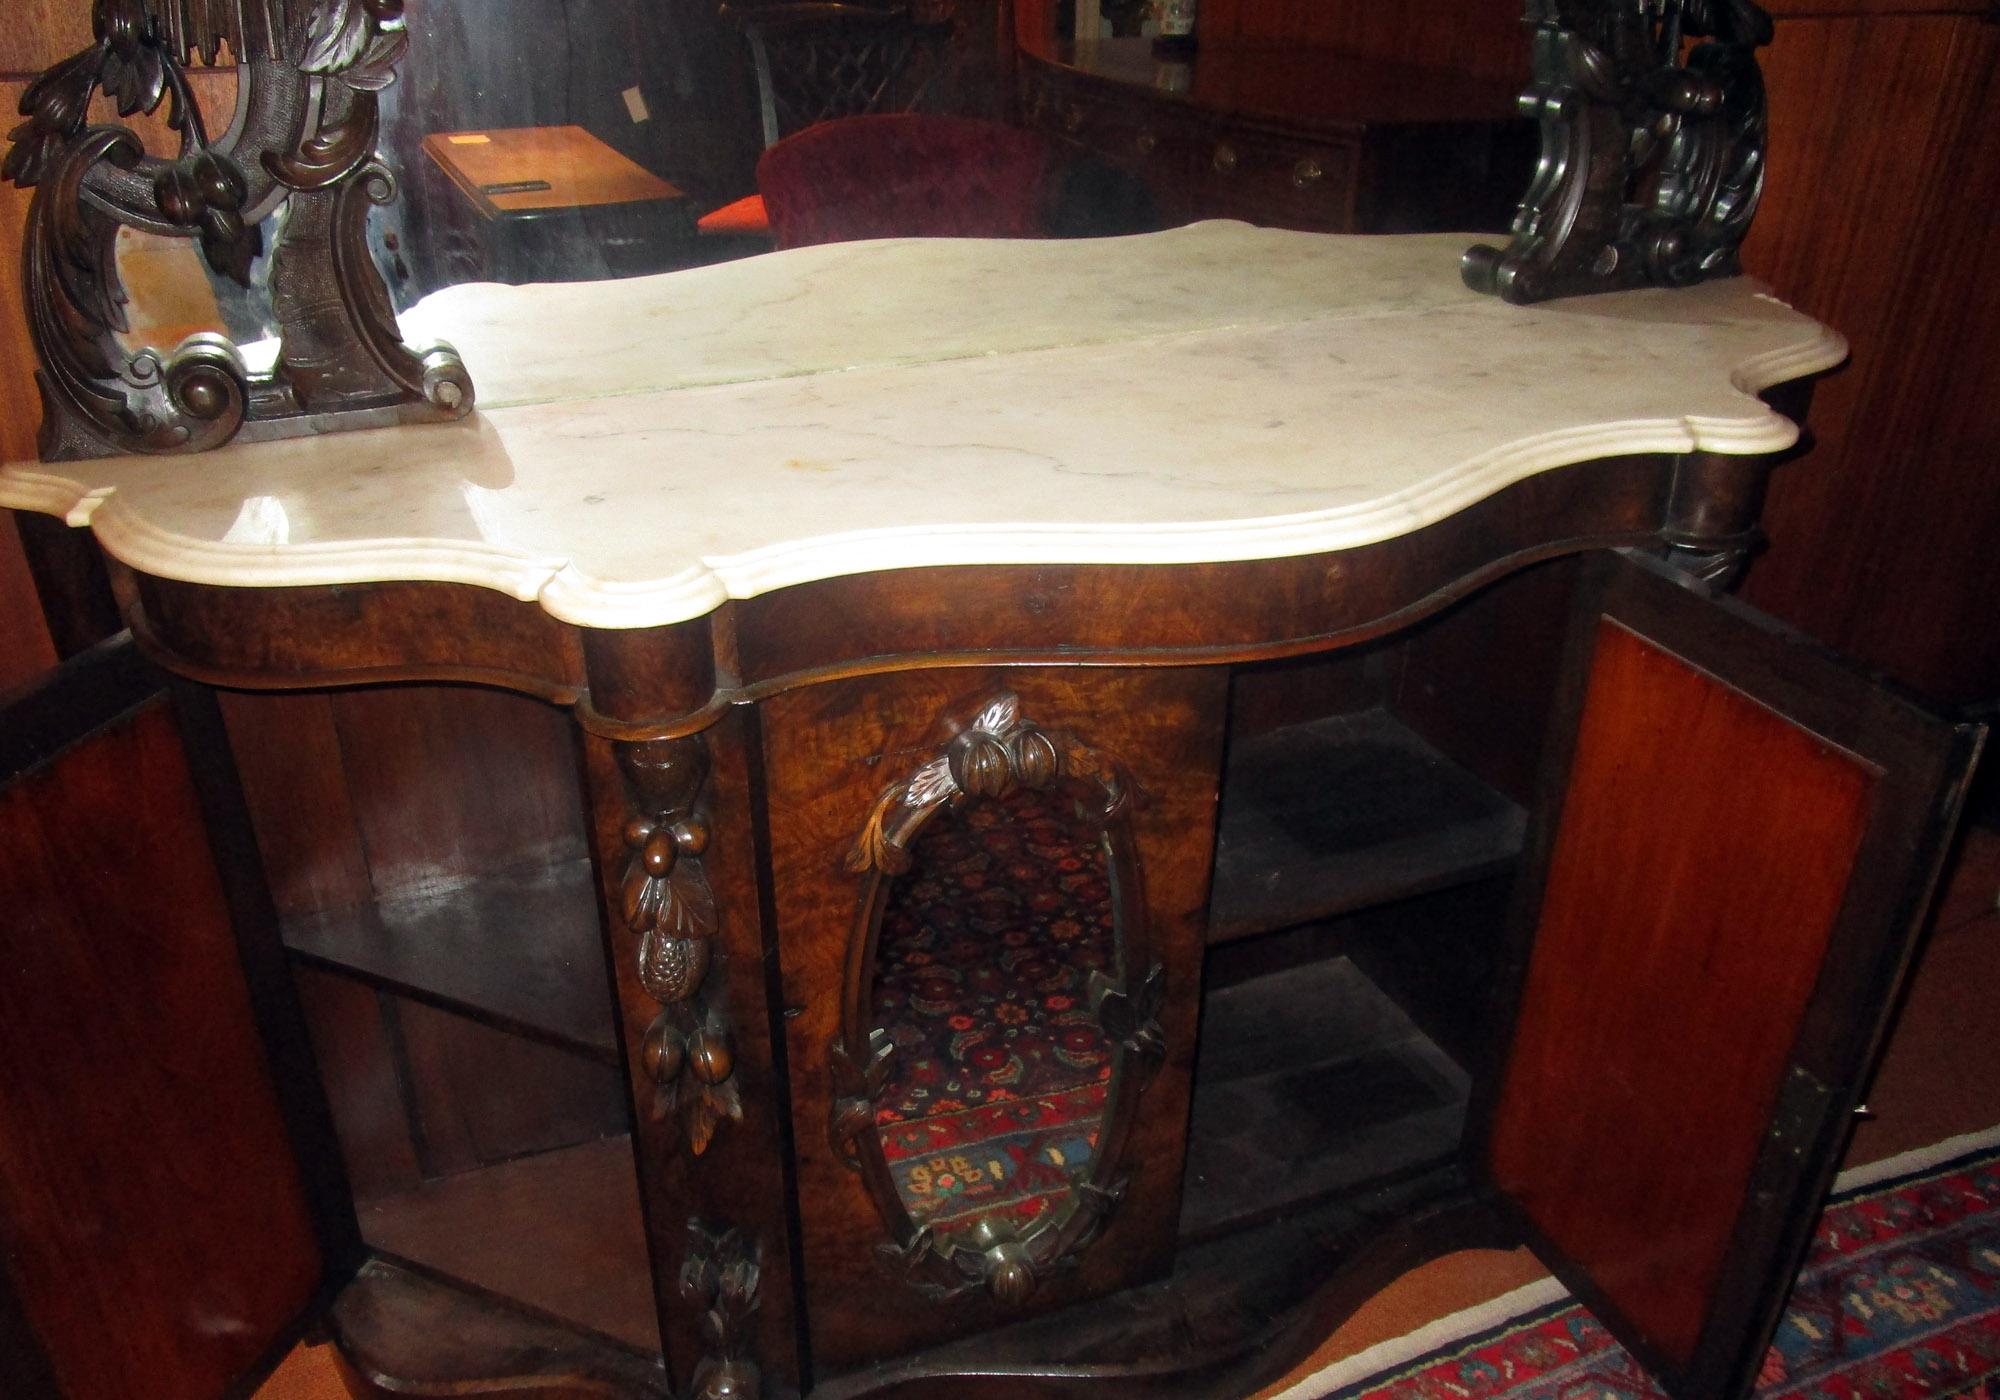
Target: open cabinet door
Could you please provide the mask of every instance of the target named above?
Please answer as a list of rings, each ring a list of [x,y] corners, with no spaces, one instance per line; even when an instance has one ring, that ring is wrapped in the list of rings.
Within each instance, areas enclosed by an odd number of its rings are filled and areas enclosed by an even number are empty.
[[[76,657],[30,688],[0,699],[0,1393],[14,1400],[56,1395],[75,1400],[208,1400],[244,1389],[294,1339],[339,1270],[352,1264],[352,1220],[334,1151],[301,1152],[295,1144],[330,1141],[311,1066],[287,1061],[304,1052],[294,1005],[257,926],[270,916],[239,807],[210,697],[193,689],[171,698],[163,680],[119,637]]]
[[[1648,561],[1605,555],[1582,590],[1549,766],[1517,903],[1517,953],[1504,995],[1517,996],[1505,1066],[1478,1112],[1474,1152],[1547,1264],[1680,1400],[1725,1400],[1748,1393],[1840,1152],[1942,858],[1982,733],[1938,720],[1766,618]]]

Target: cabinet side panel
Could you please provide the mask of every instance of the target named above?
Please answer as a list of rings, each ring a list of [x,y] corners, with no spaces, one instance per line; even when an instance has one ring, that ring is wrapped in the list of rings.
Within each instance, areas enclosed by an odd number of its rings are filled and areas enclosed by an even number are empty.
[[[1862,838],[1877,780],[1873,770],[1715,678],[1605,619],[1601,623],[1511,1057],[1493,1123],[1489,1157],[1496,1184],[1516,1198],[1545,1237],[1587,1273],[1660,1354],[1683,1366],[1691,1361]]]
[[[157,699],[0,791],[0,962],[0,1253],[65,1393],[78,1400],[211,1398],[253,1365],[306,1307],[321,1279],[321,1257],[238,962],[228,909],[205,842],[200,810],[170,711]]]
[[[56,665],[56,653],[14,519],[14,512],[0,510],[0,690],[6,690],[30,680]]]

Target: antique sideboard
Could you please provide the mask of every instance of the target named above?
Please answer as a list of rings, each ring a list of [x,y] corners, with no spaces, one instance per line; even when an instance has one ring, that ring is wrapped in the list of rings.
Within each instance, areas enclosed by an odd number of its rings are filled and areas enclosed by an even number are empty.
[[[463,905],[454,957],[535,979],[600,979],[597,1032],[630,1097],[615,1157],[636,1171],[659,1350],[388,1244],[342,1200],[321,1225],[325,1319],[359,1393],[767,1396],[1241,1395],[1296,1361],[1363,1289],[1437,1250],[1527,1240],[1680,1397],[1745,1394],[1861,1091],[1981,735],[1938,720],[1717,592],[1753,548],[1764,477],[1799,429],[1758,397],[1838,365],[1843,341],[1741,278],[1511,307],[1461,284],[1458,237],[1331,237],[1215,223],[1093,244],[899,241],[815,248],[631,283],[447,290],[404,316],[410,338],[452,342],[480,385],[480,411],[461,420],[236,445],[201,455],[8,465],[0,505],[63,517],[103,545],[129,626],[151,657],[204,685],[246,691],[379,687],[377,715],[498,689],[568,713],[581,740],[578,875],[437,885],[426,925],[372,907],[369,928],[420,941]],[[1540,736],[1485,732],[1537,755],[1529,791],[1460,807],[1461,768],[1433,750],[1397,769],[1379,710],[1258,722],[1275,694],[1356,684],[1521,579],[1558,577],[1572,596],[1539,630],[1568,637]],[[1387,1026],[1404,1080],[1272,1076],[1272,1064]],[[302,756],[257,830],[268,863],[285,819],[333,824]],[[461,982],[376,970],[373,983],[477,1015]],[[283,933],[291,957],[339,969],[330,911]],[[1401,802],[1390,832],[1330,842],[1357,811]],[[1393,975],[1411,962],[1442,965],[1443,1012]],[[1523,657],[1454,677],[1495,705]],[[567,746],[494,760],[564,782]],[[1413,1073],[1443,1096],[1400,1119],[1392,1102]],[[974,1112],[1002,1113],[1013,1136],[949,1137]],[[537,954],[581,924],[580,974]],[[1424,907],[1442,944],[1384,915]],[[478,1229],[547,1247],[498,1213]],[[276,1061],[291,1080],[315,1073],[295,1044]],[[421,760],[387,781],[421,796]]]
[[[1533,170],[1536,132],[1518,109],[1516,80],[1493,81],[1340,51],[1293,44],[1209,42],[1189,56],[1162,58],[1145,38],[1111,38],[1088,42],[1036,38],[1022,43],[1018,58],[1019,109],[1025,121],[1064,144],[1130,173],[1147,187],[1168,224],[1203,218],[1240,218],[1264,225],[1324,232],[1398,232],[1502,226]]]

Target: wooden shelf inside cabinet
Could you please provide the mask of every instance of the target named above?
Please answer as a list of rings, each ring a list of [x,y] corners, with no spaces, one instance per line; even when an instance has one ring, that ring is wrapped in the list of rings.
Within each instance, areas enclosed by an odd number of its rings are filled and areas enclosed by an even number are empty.
[[[1344,956],[1262,975],[1213,992],[1205,999],[1180,1228],[1182,1243],[1195,1242],[1296,1210],[1309,1202],[1409,1177],[1449,1161],[1459,1146],[1471,1079],[1381,989]]]
[[[630,1138],[620,1136],[441,1178],[404,1193],[364,1203],[358,1211],[362,1232],[369,1247],[608,1338],[651,1357],[661,1350]]]
[[[419,897],[287,917],[282,940],[295,955],[336,973],[344,973],[495,1026],[615,1064],[619,1058],[610,985],[606,973],[593,869],[586,859],[480,877]]]
[[[1451,761],[1385,709],[1374,709],[1281,728],[1237,743],[1228,758],[1211,900],[1209,939],[1212,944],[1258,934],[1484,878],[1504,870],[1518,857],[1526,824],[1523,810]]]
[[[337,1342],[352,1393],[369,1396],[487,1394],[619,1396],[637,1400],[669,1400],[671,1390],[659,1359],[640,1356],[497,1299],[385,1258],[370,1259],[333,1304],[325,1325]]]

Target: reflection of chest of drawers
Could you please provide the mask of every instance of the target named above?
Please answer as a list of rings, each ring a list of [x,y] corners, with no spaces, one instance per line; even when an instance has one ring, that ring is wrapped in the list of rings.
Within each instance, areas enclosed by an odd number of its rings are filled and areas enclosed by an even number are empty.
[[[246,770],[265,860],[299,903],[245,941],[268,982],[297,975],[330,1082],[344,1150],[381,1183],[404,1130],[462,1168],[380,1191],[359,1217],[320,1171],[323,1252],[305,1222],[209,1242],[199,1267],[339,1292],[328,1326],[372,1392],[641,1397],[681,1397],[1003,1397],[1031,1393],[1240,1397],[1310,1344],[1338,1287],[1467,1243],[1528,1241],[1685,1400],[1737,1395],[1754,1372],[1897,983],[1979,736],[1938,721],[1634,547],[1710,575],[1741,563],[1770,461],[1797,432],[1754,396],[1838,363],[1840,338],[1738,280],[1517,309],[1463,288],[1454,238],[1330,239],[1212,223],[1131,242],[917,240],[826,246],[647,283],[456,289],[412,310],[408,332],[452,339],[481,380],[482,411],[463,423],[242,446],[195,460],[118,458],[5,469],[0,502],[87,520],[112,555],[133,628],[189,674],[245,688],[359,687],[283,702],[236,736],[278,767]],[[153,708],[140,751],[75,743],[73,800],[101,809],[62,826],[118,929],[202,915],[191,896],[147,905],[165,863],[134,821],[175,832],[173,727]],[[2,980],[0,1033],[48,1058],[71,1008],[115,1033],[133,1016],[201,1013],[179,1089],[258,1054],[247,1020],[206,1015],[221,995],[59,1000]],[[190,1235],[301,1179],[273,1107],[203,1117],[210,1136],[262,1123],[267,1172],[208,1189]],[[1526,640],[1454,670],[1438,650],[1497,590],[1547,587]],[[1523,771],[1485,786],[1446,758],[1514,747]],[[1546,747],[1498,719],[1531,677]],[[382,1112],[402,1086],[370,1056],[422,1071],[420,1112]],[[132,711],[102,699],[55,718],[118,730]],[[140,1051],[65,1068],[127,1083]],[[253,1353],[269,1340],[270,1308],[229,1335]],[[136,1122],[171,1117],[128,1088]]]
[[[1021,113],[1027,122],[1145,181],[1168,223],[1228,216],[1273,226],[1332,232],[1390,232],[1504,227],[1535,159],[1531,126],[1516,116],[1516,90],[1504,84],[1390,65],[1330,51],[1274,46],[1203,46],[1190,62],[1159,59],[1144,39],[1105,39],[1094,44],[1056,43],[1021,51],[1019,71]]]

